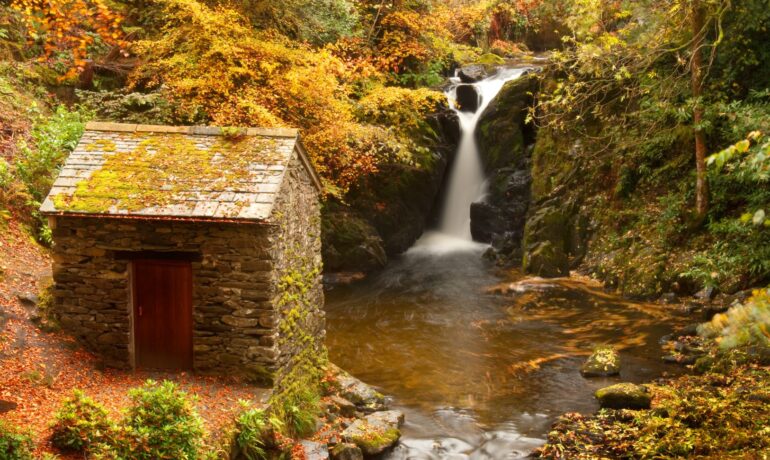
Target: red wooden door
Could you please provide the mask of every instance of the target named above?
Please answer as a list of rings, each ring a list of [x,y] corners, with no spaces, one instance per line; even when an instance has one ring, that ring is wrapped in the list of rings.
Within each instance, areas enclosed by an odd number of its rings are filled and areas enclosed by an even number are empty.
[[[134,345],[136,366],[148,369],[188,369],[192,367],[192,273],[190,261],[154,260],[134,260],[133,266]]]

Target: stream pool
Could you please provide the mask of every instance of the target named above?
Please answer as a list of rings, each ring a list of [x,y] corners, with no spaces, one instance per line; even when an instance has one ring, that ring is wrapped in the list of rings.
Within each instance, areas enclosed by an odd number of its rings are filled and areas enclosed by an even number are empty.
[[[480,256],[485,247],[471,243],[445,251],[441,246],[419,244],[379,273],[352,285],[327,290],[327,343],[332,361],[393,399],[391,405],[407,414],[401,444],[386,459],[521,459],[542,443],[554,418],[566,411],[590,412],[599,408],[592,395],[597,388],[620,381],[644,382],[677,370],[661,362],[659,339],[672,330],[671,307],[626,301],[608,294],[590,281],[571,278],[545,280],[496,269]],[[614,344],[620,351],[623,367],[619,378],[586,379],[579,374],[580,366],[595,344]]]

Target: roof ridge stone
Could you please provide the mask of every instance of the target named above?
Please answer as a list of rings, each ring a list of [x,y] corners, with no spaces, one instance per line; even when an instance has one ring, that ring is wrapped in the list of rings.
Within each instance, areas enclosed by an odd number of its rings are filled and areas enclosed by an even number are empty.
[[[172,133],[196,135],[219,136],[223,136],[227,135],[227,128],[212,126],[181,126],[159,125],[136,124],[92,121],[87,123],[85,129],[89,131],[128,132],[141,132]],[[295,138],[299,135],[299,130],[294,128],[274,128],[251,127],[247,128],[233,128],[242,131],[245,135],[250,136],[280,137],[287,138]]]

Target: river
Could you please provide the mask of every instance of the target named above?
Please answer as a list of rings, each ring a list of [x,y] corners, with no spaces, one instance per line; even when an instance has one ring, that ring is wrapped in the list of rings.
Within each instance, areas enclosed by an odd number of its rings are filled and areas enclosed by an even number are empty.
[[[498,269],[481,256],[487,246],[470,241],[470,202],[483,198],[484,184],[474,134],[477,114],[459,111],[462,135],[439,226],[382,271],[352,285],[332,288],[326,295],[327,343],[332,361],[393,399],[391,405],[407,414],[401,443],[385,457],[389,459],[502,459],[526,457],[533,448],[542,444],[551,424],[560,413],[571,411],[591,412],[598,408],[592,392],[601,387],[619,381],[643,382],[676,370],[661,363],[659,339],[671,331],[670,307],[626,301],[606,293],[596,284],[578,277],[547,280],[523,276],[516,271]],[[620,377],[585,379],[578,370],[592,349],[598,344],[612,344],[621,351],[622,369]],[[477,84],[482,111],[507,80],[520,77],[523,69],[508,69]],[[447,93],[451,101],[453,90],[451,86]]]

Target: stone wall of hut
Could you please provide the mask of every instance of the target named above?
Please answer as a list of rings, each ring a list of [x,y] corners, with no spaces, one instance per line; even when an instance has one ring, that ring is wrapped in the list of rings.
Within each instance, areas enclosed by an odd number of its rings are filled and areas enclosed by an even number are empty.
[[[107,366],[128,368],[132,366],[130,256],[141,251],[191,256],[193,277],[193,365],[195,371],[210,374],[242,375],[255,380],[272,380],[278,370],[292,365],[292,354],[323,342],[323,299],[320,268],[320,204],[308,176],[296,158],[288,170],[274,212],[275,221],[270,224],[199,222],[57,216],[54,231],[54,307],[63,329],[76,337],[90,350],[102,357]],[[299,302],[287,293],[297,287],[286,277],[301,272],[305,274],[302,290],[306,293]],[[289,316],[301,309],[303,318],[286,327]]]

